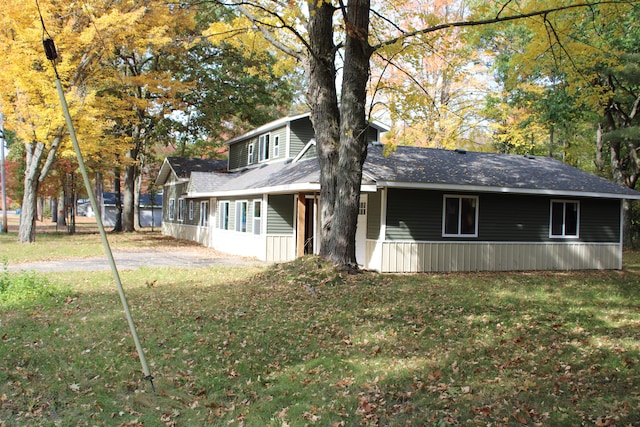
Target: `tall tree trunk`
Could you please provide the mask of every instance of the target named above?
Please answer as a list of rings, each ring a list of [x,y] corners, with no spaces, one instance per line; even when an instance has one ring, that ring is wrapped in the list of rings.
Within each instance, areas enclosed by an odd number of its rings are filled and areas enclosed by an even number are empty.
[[[362,175],[362,169],[367,153],[366,87],[368,81],[372,49],[368,42],[369,14],[370,0],[353,0],[349,2],[347,13],[347,36],[345,44],[340,119],[341,124],[337,184],[337,195],[335,203],[335,212],[341,212],[336,216],[331,238],[333,248],[330,258],[337,265],[357,267],[355,252],[355,241]]]
[[[119,167],[114,170],[114,182],[115,202],[116,214],[114,227],[112,231],[115,232],[123,232],[122,209],[122,201],[121,197],[122,193],[121,190],[120,171]]]
[[[357,267],[355,256],[355,239],[363,163],[367,155],[366,134],[366,84],[368,80],[372,49],[368,42],[370,1],[366,0],[352,0],[346,8],[347,36],[345,46],[342,90],[340,108],[338,104],[335,83],[336,72],[335,65],[336,47],[333,43],[333,14],[336,10],[327,2],[310,2],[309,37],[311,50],[308,73],[310,79],[308,97],[317,145],[321,190],[320,199],[322,228],[320,256],[342,267],[351,268]]]
[[[135,231],[135,183],[137,167],[134,165],[126,165],[125,170],[124,197],[123,198],[123,232],[131,232]]]
[[[311,120],[314,128],[320,173],[320,213],[321,217],[320,256],[327,259],[331,258],[332,246],[334,213],[336,194],[338,149],[340,134],[340,121],[337,94],[335,82],[336,76],[335,60],[336,48],[333,42],[333,21],[334,7],[327,2],[309,2],[310,16],[308,30],[310,35],[311,51],[308,60],[309,89],[307,95],[311,111]]]
[[[57,208],[57,213],[56,224],[59,226],[66,226],[66,199],[67,201],[66,194],[66,186],[63,186],[63,191],[58,195]]]
[[[103,201],[103,189],[104,191],[103,182],[103,176],[101,172],[96,172],[95,192],[95,196],[98,212],[94,212],[94,215],[102,217]]]
[[[22,243],[30,243],[35,242],[36,232],[35,234],[36,226],[37,194],[38,192],[38,180],[30,176],[25,173],[24,192],[20,215],[20,224],[18,236],[18,241]]]
[[[35,223],[37,216],[37,202],[39,185],[45,178],[55,159],[58,147],[62,138],[63,129],[61,128],[53,140],[46,155],[46,159],[43,164],[43,158],[47,148],[45,144],[40,142],[29,143],[25,144],[26,158],[26,164],[24,176],[24,191],[20,217],[20,223],[18,235],[18,242],[23,243],[28,243],[35,242],[36,235],[35,230]]]

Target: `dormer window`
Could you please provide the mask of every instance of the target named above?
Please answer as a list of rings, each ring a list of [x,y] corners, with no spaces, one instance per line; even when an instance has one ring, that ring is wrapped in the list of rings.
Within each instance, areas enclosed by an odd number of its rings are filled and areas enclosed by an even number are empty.
[[[259,162],[265,161],[269,159],[270,149],[270,134],[260,135],[258,142],[259,144],[259,159],[258,157]]]
[[[279,136],[275,136],[274,138],[273,149],[273,157],[276,158],[280,157],[280,138]]]
[[[255,160],[254,155],[254,143],[252,143],[248,145],[248,153],[247,164],[253,164]]]

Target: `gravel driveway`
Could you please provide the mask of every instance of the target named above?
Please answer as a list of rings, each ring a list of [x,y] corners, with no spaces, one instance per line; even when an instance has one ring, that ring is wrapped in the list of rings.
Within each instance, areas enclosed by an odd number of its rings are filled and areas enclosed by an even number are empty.
[[[214,251],[190,248],[172,248],[157,250],[152,249],[136,250],[123,250],[113,251],[114,259],[118,270],[129,270],[144,267],[181,267],[194,268],[210,266],[236,266],[265,265],[265,263],[255,259],[223,254]],[[101,257],[77,258],[62,260],[30,262],[11,265],[7,266],[9,272],[31,271],[42,272],[81,271],[101,271],[110,269],[106,254]]]

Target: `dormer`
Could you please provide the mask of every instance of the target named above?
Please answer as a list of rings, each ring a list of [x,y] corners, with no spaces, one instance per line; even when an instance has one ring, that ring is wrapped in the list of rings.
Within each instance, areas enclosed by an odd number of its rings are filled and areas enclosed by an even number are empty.
[[[310,118],[310,112],[298,115],[282,118],[266,124],[226,142],[229,148],[228,171],[234,171],[259,166],[263,164],[296,158],[304,150],[304,157],[315,156],[314,135],[313,127]],[[389,129],[377,124],[371,124],[368,141],[379,141],[381,133]]]

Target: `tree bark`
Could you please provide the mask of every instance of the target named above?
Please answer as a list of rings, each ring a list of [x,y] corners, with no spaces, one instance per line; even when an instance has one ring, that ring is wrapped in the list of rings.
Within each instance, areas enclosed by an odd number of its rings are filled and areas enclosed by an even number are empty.
[[[347,35],[345,43],[342,94],[340,108],[340,139],[337,184],[337,193],[335,209],[341,215],[336,215],[332,238],[333,246],[330,260],[339,265],[357,268],[355,253],[355,239],[359,206],[363,164],[367,155],[366,85],[368,81],[372,49],[368,43],[370,0],[356,0],[348,2],[346,30]]]
[[[134,165],[129,165],[125,167],[125,177],[123,199],[123,216],[122,214],[123,222],[123,232],[131,232],[135,231],[135,184],[137,167]]]
[[[340,136],[340,122],[337,93],[335,81],[336,77],[335,59],[336,47],[333,42],[333,15],[335,11],[334,7],[326,2],[309,2],[310,16],[308,28],[311,51],[308,58],[307,70],[309,78],[309,86],[307,97],[311,112],[311,120],[314,128],[320,173],[320,213],[321,217],[320,256],[329,260],[332,249],[331,244],[334,216],[334,207],[336,195],[338,149]]]
[[[122,213],[123,213],[121,196],[122,194],[121,190],[120,169],[116,168],[114,171],[114,185],[115,199],[116,215],[114,227],[112,231],[115,232],[123,232],[123,226]]]
[[[347,33],[344,48],[344,62],[340,106],[337,99],[335,62],[336,48],[333,42],[333,15],[336,9],[327,2],[310,2],[309,37],[311,49],[308,66],[309,84],[308,99],[311,109],[311,117],[314,128],[320,169],[320,203],[322,227],[321,236],[320,256],[339,266],[350,269],[357,268],[355,256],[355,240],[362,174],[362,167],[367,154],[366,87],[369,75],[370,57],[373,51],[368,42],[370,0],[351,0],[343,11]]]

